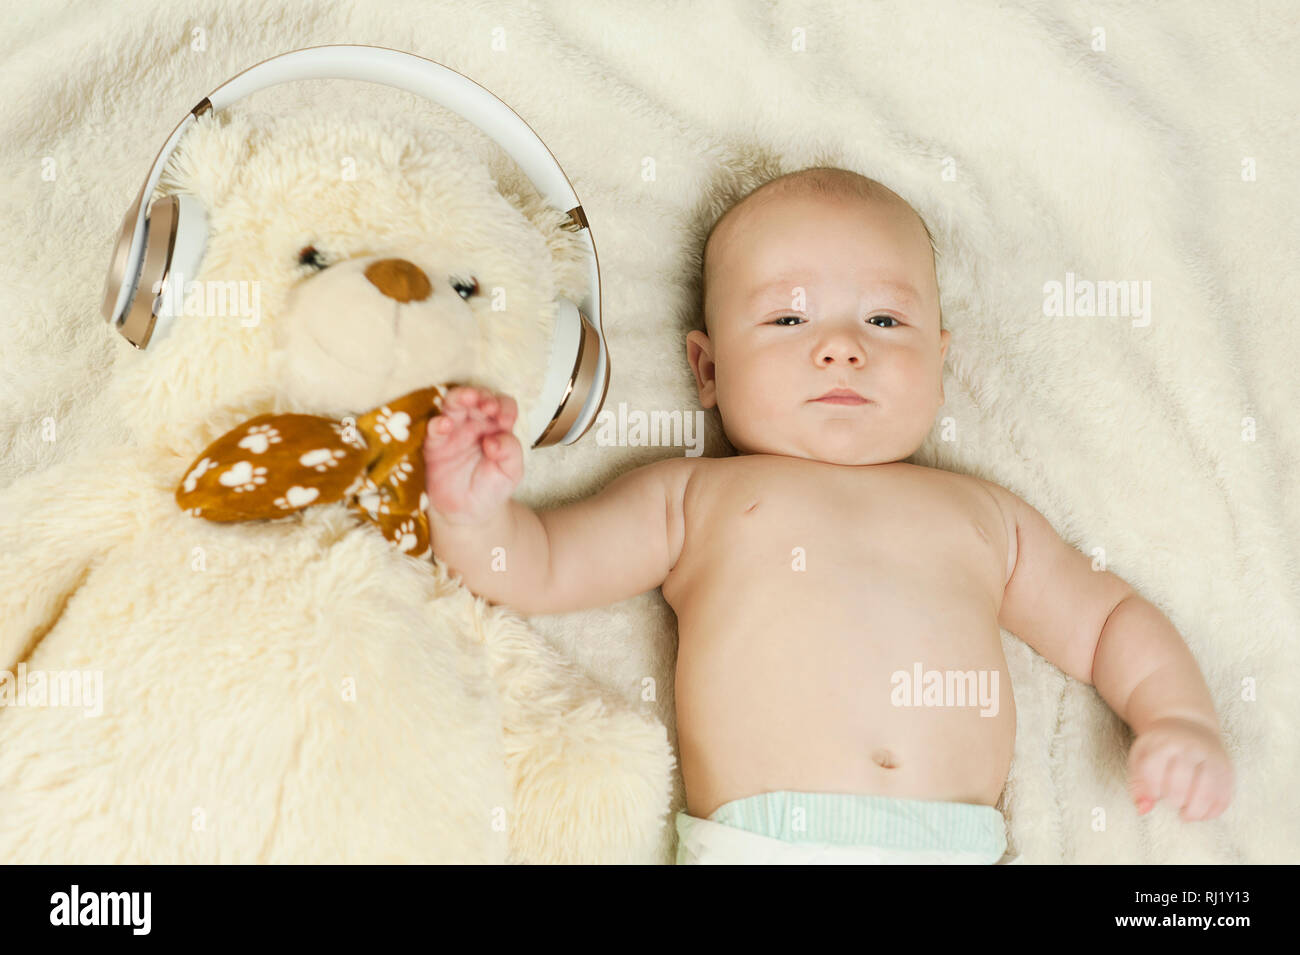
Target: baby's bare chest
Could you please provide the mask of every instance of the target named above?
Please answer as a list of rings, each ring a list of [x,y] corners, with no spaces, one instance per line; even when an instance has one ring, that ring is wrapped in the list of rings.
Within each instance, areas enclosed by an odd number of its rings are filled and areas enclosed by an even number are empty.
[[[709,618],[720,612],[808,619],[810,613],[825,622],[842,618],[846,626],[866,612],[879,624],[894,616],[903,626],[923,615],[937,626],[969,619],[973,612],[996,613],[1005,579],[1008,539],[1002,516],[993,498],[969,477],[903,463],[855,469],[776,456],[748,456],[709,462],[694,475],[683,504],[684,539],[681,554],[663,586],[664,596],[678,613]]]

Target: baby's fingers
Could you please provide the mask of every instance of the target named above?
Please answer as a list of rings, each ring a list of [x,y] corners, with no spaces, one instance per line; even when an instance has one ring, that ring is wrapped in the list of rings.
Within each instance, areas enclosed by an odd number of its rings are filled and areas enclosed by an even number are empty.
[[[1149,811],[1164,793],[1166,772],[1172,759],[1176,754],[1176,750],[1162,746],[1152,748],[1142,747],[1136,744],[1130,754],[1130,793],[1136,804],[1140,816]]]
[[[498,461],[512,454],[518,441],[510,432],[500,432],[498,433],[488,434],[483,437],[482,445],[485,455],[493,460]]]
[[[1231,801],[1234,782],[1231,765],[1225,760],[1221,761],[1210,759],[1202,766],[1195,782],[1195,792],[1183,817],[1189,821],[1197,819],[1214,819],[1223,813]]]
[[[458,385],[449,389],[444,396],[443,403],[444,411],[456,406],[469,407],[479,404],[482,394],[481,390],[472,386]]]
[[[499,433],[486,436],[483,441],[484,453],[499,469],[507,478],[516,483],[522,478],[522,446],[517,437],[507,430]]]
[[[500,410],[498,419],[500,426],[504,429],[508,430],[512,428],[515,422],[518,411],[518,407],[516,401],[508,395],[501,395],[499,400],[500,402]]]
[[[427,426],[423,449],[427,460],[431,462],[441,462],[462,452],[476,440],[477,432],[471,427],[466,426],[464,419],[453,412],[449,412],[431,419]]]
[[[1190,785],[1188,797],[1182,808],[1181,818],[1185,821],[1195,821],[1205,818],[1216,800],[1217,793],[1206,764],[1202,763],[1197,766]]]
[[[517,412],[517,404],[509,395],[483,393],[478,399],[477,410],[486,424],[508,431],[513,426]]]
[[[1167,772],[1167,780],[1160,798],[1168,798],[1170,806],[1182,809],[1189,800],[1191,793],[1191,786],[1197,770],[1204,761],[1204,757],[1188,751],[1179,751],[1172,759]]]

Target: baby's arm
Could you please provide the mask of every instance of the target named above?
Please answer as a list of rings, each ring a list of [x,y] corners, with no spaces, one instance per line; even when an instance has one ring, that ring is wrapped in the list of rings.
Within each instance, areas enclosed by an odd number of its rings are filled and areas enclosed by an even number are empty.
[[[679,555],[684,535],[681,502],[694,459],[672,458],[621,475],[595,496],[539,514],[509,497],[522,475],[522,447],[510,431],[516,412],[514,400],[478,389],[456,388],[447,393],[442,416],[431,421],[425,445],[426,475],[433,551],[473,594],[525,613],[559,613],[613,603],[660,586]]]
[[[998,622],[1069,675],[1095,686],[1102,697],[1131,728],[1136,736],[1129,758],[1130,788],[1141,815],[1162,798],[1168,798],[1188,822],[1220,815],[1231,800],[1232,768],[1224,749],[1210,692],[1189,649],[1168,619],[1121,578],[1107,571],[1093,571],[1089,558],[1060,539],[1046,519],[1018,496],[988,481],[979,482],[998,502],[1009,532],[1008,575]]]

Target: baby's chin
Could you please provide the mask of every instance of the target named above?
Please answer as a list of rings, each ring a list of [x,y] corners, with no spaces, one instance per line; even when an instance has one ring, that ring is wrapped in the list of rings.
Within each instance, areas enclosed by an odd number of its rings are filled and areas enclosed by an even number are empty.
[[[908,455],[897,456],[888,452],[877,452],[823,451],[814,449],[810,451],[792,451],[788,455],[815,461],[843,466],[862,467],[892,463],[905,460]]]
[[[898,462],[908,458],[917,448],[904,449],[886,447],[873,442],[866,435],[820,436],[808,434],[791,440],[779,435],[765,435],[745,443],[731,442],[739,454],[773,454],[845,466],[868,466]]]

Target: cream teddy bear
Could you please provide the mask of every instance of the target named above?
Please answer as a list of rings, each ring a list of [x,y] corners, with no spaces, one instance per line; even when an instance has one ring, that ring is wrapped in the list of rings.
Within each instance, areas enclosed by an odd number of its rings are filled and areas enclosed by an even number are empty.
[[[116,364],[103,400],[110,422],[98,446],[0,490],[0,861],[76,863],[269,862],[656,862],[671,797],[672,751],[662,724],[605,695],[514,614],[473,597],[430,556],[413,557],[342,503],[312,505],[279,519],[215,524],[179,507],[175,493],[212,441],[256,415],[294,412],[345,420],[421,388],[458,381],[510,392],[524,410],[540,388],[556,295],[578,299],[586,278],[580,246],[539,198],[503,195],[484,166],[441,134],[353,119],[281,118],[230,111],[200,119],[172,158],[155,194],[184,190],[203,199],[211,229],[205,258],[170,332],[139,353],[106,326]],[[429,283],[424,298],[401,294],[403,281]]]

